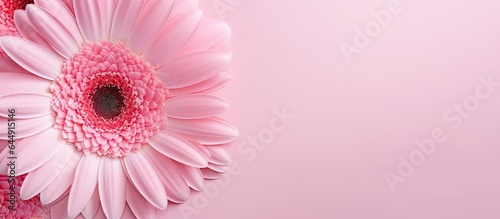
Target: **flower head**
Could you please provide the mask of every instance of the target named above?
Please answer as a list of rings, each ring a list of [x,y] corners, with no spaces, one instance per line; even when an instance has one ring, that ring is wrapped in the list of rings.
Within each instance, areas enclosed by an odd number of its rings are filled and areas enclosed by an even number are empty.
[[[53,205],[52,213],[73,218],[81,214],[88,219],[100,214],[109,218],[119,218],[125,212],[131,212],[138,218],[152,218],[158,210],[165,209],[169,201],[181,203],[187,199],[191,189],[203,190],[203,179],[215,179],[225,172],[230,159],[225,144],[234,140],[239,132],[227,122],[215,116],[226,110],[228,106],[223,100],[208,94],[226,85],[231,77],[225,70],[231,58],[230,54],[224,50],[230,31],[225,23],[215,20],[203,20],[196,1],[190,0],[105,0],[101,1],[73,0],[70,10],[61,0],[38,0],[23,11],[15,11],[14,22],[21,36],[0,37],[0,46],[9,57],[0,61],[0,81],[11,81],[0,89],[0,106],[16,106],[16,137],[20,139],[16,149],[18,160],[17,175],[28,174],[20,192],[21,199],[29,199],[39,194],[43,205]],[[6,172],[6,152],[0,155],[0,172]],[[0,109],[0,125],[7,122],[9,115]],[[8,133],[0,129],[0,139],[8,139]]]

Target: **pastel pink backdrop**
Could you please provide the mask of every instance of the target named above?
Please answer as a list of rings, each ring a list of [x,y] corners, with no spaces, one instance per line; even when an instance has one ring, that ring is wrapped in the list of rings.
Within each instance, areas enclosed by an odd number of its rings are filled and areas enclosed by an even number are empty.
[[[162,217],[202,219],[274,219],[278,218],[359,219],[371,218],[398,219],[471,219],[500,219],[500,91],[493,93],[490,99],[481,102],[479,108],[455,131],[443,118],[443,113],[474,92],[479,77],[491,75],[500,82],[500,2],[493,0],[480,1],[464,0],[400,0],[403,9],[360,54],[352,56],[352,62],[348,63],[339,48],[341,42],[353,43],[355,26],[363,28],[367,22],[374,20],[369,12],[384,9],[390,0],[332,0],[328,1],[278,0],[201,0],[200,5],[207,17],[217,18],[221,15],[214,9],[213,2],[223,2],[229,7],[223,18],[232,28],[233,35],[230,48],[234,55],[230,69],[235,75],[233,83],[220,93],[232,106],[224,116],[234,122],[241,132],[241,138],[230,146],[234,159],[239,165],[237,173],[230,176],[230,181],[222,186],[216,181],[205,184],[218,190],[209,194],[212,198],[203,199],[208,191],[193,194],[189,202],[184,205],[170,205],[168,211],[161,213]],[[395,192],[391,191],[384,177],[386,171],[396,172],[399,164],[398,156],[406,157],[417,148],[413,140],[429,138],[434,128],[444,128],[448,138],[409,178],[395,186]],[[268,127],[275,109],[285,108],[298,116],[261,151],[257,151],[255,158],[238,150],[238,146]]]

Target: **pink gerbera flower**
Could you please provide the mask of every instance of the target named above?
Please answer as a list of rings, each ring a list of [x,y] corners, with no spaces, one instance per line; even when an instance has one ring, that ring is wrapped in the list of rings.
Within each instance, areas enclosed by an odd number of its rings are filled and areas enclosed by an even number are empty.
[[[20,191],[21,199],[29,199],[39,194],[43,205],[52,205],[51,216],[73,218],[77,216],[119,218],[124,214],[133,214],[139,218],[153,218],[158,209],[166,209],[168,200],[181,204],[189,197],[190,189],[203,190],[203,178],[217,178],[228,169],[229,155],[224,145],[234,140],[239,132],[227,122],[215,116],[226,110],[228,106],[223,100],[207,94],[226,85],[231,76],[224,70],[230,61],[231,55],[223,50],[229,38],[229,28],[222,22],[215,20],[203,20],[195,0],[102,0],[98,1],[74,0],[71,10],[59,0],[36,0],[35,3],[15,12],[14,21],[22,37],[8,36],[0,38],[0,45],[9,57],[0,61],[0,81],[9,82],[0,87],[0,127],[6,127],[9,107],[16,107],[17,175],[28,174]],[[6,173],[7,149],[0,154],[0,172]],[[7,128],[0,128],[0,139],[8,139]]]

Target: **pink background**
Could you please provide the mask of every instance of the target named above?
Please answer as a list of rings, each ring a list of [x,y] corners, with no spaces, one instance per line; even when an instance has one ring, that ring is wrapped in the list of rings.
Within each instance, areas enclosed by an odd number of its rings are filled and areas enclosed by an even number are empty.
[[[230,146],[234,162],[239,165],[224,181],[211,181],[206,184],[210,189],[202,193],[194,193],[188,203],[181,205],[172,205],[160,215],[186,219],[274,219],[278,218],[359,219],[371,218],[398,219],[460,219],[465,218],[500,219],[500,112],[500,90],[492,93],[489,99],[483,100],[458,129],[452,129],[454,123],[443,120],[443,114],[475,93],[480,76],[500,81],[500,3],[495,0],[476,1],[468,0],[401,0],[402,13],[392,16],[392,22],[381,30],[361,52],[352,56],[352,62],[348,64],[339,47],[342,41],[353,45],[356,27],[364,28],[367,23],[374,20],[370,13],[386,9],[389,0],[272,0],[202,0],[199,5],[207,17],[217,18],[221,15],[214,9],[213,2],[221,2],[232,10],[225,13],[223,19],[232,27],[233,33],[230,49],[233,53],[233,62],[230,68],[235,77],[233,83],[220,93],[232,106],[224,116],[240,128],[241,138]],[[431,138],[434,128],[441,128],[446,134],[447,140],[437,145],[436,149],[404,182],[396,184],[393,193],[384,176],[387,171],[398,173],[399,155],[406,159],[418,148],[413,141]],[[274,117],[273,110],[286,108],[297,116],[261,150],[252,149],[247,139],[266,131]]]

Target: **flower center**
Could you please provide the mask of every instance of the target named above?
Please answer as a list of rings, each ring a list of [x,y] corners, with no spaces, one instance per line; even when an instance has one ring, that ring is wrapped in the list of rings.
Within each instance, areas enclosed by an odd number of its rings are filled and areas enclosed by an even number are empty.
[[[95,153],[101,156],[121,157],[138,150],[144,144],[166,124],[167,117],[163,110],[168,93],[164,83],[156,77],[156,69],[151,66],[140,57],[129,50],[120,42],[103,41],[99,43],[85,43],[80,50],[69,59],[65,61],[62,72],[52,85],[51,90],[53,94],[52,103],[53,113],[56,119],[54,127],[60,130],[63,138],[74,144],[77,149],[85,154]]]
[[[125,99],[122,94],[122,92],[120,88],[114,85],[110,84],[105,85],[97,88],[94,93],[91,99],[92,101],[92,108],[97,115],[105,119],[112,119],[120,115],[125,105],[124,101]]]

